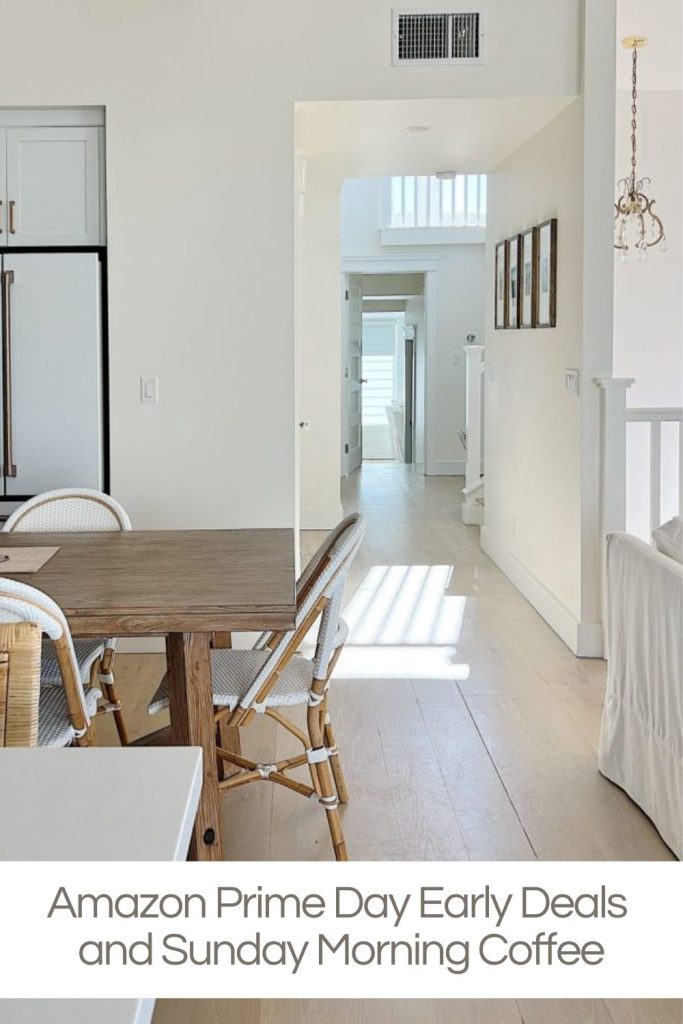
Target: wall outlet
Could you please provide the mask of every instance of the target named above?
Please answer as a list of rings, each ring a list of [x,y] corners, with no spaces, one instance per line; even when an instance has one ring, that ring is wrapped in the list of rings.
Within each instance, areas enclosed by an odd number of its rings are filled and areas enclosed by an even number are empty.
[[[580,393],[580,373],[579,369],[571,368],[566,368],[564,374],[565,390],[570,394],[578,397]]]
[[[453,354],[452,361],[454,366],[459,366],[461,363],[461,357],[460,353],[456,352],[454,353]]]
[[[159,381],[158,377],[154,376],[140,378],[140,401],[145,404],[149,403],[154,404],[158,403],[159,399],[159,393],[158,389]]]

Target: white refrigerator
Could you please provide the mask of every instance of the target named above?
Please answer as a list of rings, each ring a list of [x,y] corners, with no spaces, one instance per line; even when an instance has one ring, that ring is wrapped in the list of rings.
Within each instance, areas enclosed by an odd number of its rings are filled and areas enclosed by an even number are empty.
[[[0,314],[1,336],[0,398],[0,502],[6,511],[8,502],[17,502],[49,489],[74,486],[102,489],[104,481],[101,276],[101,266],[97,252],[6,252],[0,255]]]

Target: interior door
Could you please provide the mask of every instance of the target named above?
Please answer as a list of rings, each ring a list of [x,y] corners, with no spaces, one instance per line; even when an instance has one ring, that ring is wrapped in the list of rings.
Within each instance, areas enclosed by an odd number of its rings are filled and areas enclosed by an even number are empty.
[[[361,381],[362,359],[362,278],[350,275],[348,279],[346,304],[347,308],[347,344],[345,373],[347,421],[346,440],[346,470],[348,474],[361,466],[362,459],[362,385]]]
[[[103,481],[100,267],[97,255],[91,253],[5,254],[4,273],[13,275],[5,294],[9,304],[9,330],[4,353],[4,448],[5,495],[25,497],[58,487],[80,486],[101,489]]]
[[[414,436],[414,389],[415,367],[414,350],[415,328],[408,325],[405,329],[404,352],[404,406],[405,410],[404,441],[405,463],[412,464],[413,460]]]
[[[7,128],[7,201],[8,244],[14,246],[100,245],[100,129],[95,127],[57,128]]]

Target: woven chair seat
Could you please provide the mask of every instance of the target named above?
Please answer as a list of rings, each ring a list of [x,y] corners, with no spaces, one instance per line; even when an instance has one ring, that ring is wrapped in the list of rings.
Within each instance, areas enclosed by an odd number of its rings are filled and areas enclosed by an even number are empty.
[[[227,707],[233,711],[247,691],[270,655],[270,651],[252,650],[217,649],[211,651],[211,669],[214,705]],[[264,701],[265,707],[281,707],[307,704],[313,679],[313,662],[296,654],[287,665],[277,682]],[[148,712],[151,716],[168,707],[168,683],[166,675],[148,706]]]
[[[89,685],[90,673],[93,663],[103,655],[105,638],[94,637],[90,638],[75,639],[73,643],[80,676],[85,686]],[[42,642],[41,655],[41,685],[59,686],[63,685],[61,673],[54,644],[51,639],[45,637]]]
[[[64,747],[69,745],[75,737],[75,732],[70,719],[64,688],[51,685],[41,686],[39,708],[38,747]],[[88,714],[91,718],[96,715],[98,702],[101,697],[100,691],[95,688],[87,688],[85,692],[85,703]]]

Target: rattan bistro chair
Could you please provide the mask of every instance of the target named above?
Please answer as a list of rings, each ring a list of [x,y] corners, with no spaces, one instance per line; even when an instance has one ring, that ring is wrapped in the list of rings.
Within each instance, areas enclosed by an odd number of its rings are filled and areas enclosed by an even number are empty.
[[[36,746],[38,741],[39,713],[41,632],[37,624],[26,622],[9,622],[0,624],[0,747]]]
[[[297,605],[295,625],[293,631],[262,634],[251,650],[215,649],[210,651],[215,723],[226,722],[232,728],[244,728],[259,714],[267,715],[298,739],[304,748],[303,753],[272,764],[258,763],[219,745],[218,760],[238,766],[239,772],[219,781],[220,791],[228,790],[250,782],[269,781],[286,787],[304,796],[317,798],[326,813],[336,860],[348,859],[338,806],[349,799],[328,707],[328,692],[332,673],[349,632],[340,615],[347,574],[364,535],[364,523],[359,513],[348,517],[333,530],[311,561],[297,583]],[[168,685],[166,676],[148,707],[151,715],[168,706]],[[306,730],[298,727],[283,712],[295,706],[305,706],[307,710]],[[297,651],[316,622],[318,631],[313,657],[307,657]],[[290,777],[289,771],[308,765],[311,785]]]
[[[96,712],[101,693],[96,687],[84,687],[67,621],[59,606],[44,593],[26,584],[6,578],[0,578],[0,678],[4,677],[4,685],[0,682],[0,698],[11,711],[12,728],[8,729],[10,718],[5,717],[5,740],[0,745],[62,747],[75,743],[82,746],[89,745],[91,721]],[[60,685],[41,685],[40,670],[40,634],[45,634],[52,640],[60,675]],[[32,637],[22,627],[30,627],[34,630]],[[18,704],[23,704],[23,720]]]
[[[18,508],[6,521],[2,532],[22,532],[125,531],[131,529],[130,519],[121,505],[111,497],[99,491],[79,488],[67,488],[46,492],[31,499]],[[106,698],[100,709],[113,714],[121,745],[128,744],[128,736],[114,679],[113,668],[116,639],[94,637],[73,640],[73,644],[83,685],[90,687],[96,680]],[[60,670],[53,643],[48,639],[43,642],[42,659],[42,685],[62,686]]]

